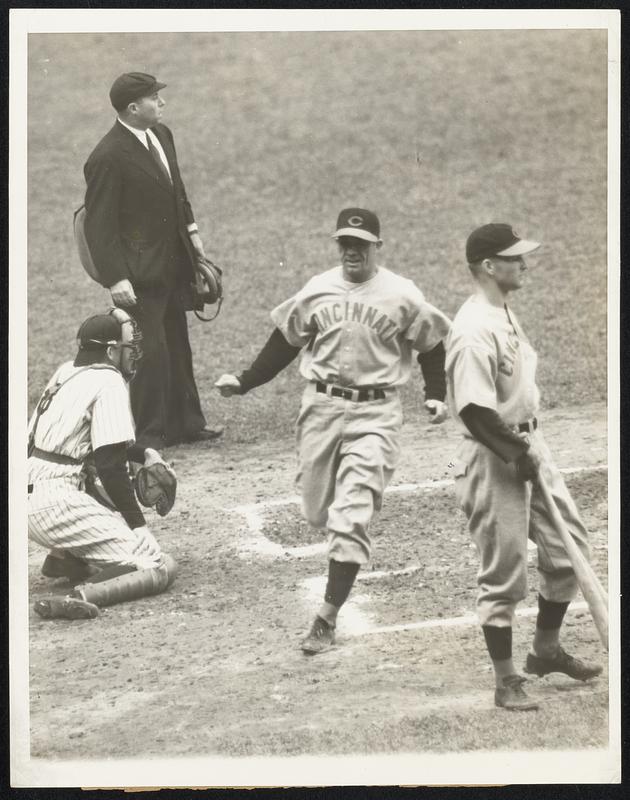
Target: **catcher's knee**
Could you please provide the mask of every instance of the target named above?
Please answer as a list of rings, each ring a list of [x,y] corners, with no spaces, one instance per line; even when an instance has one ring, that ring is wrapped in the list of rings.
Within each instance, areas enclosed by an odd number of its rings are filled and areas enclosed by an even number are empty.
[[[167,572],[167,578],[166,589],[173,583],[178,571],[178,567],[177,563],[171,555],[166,553],[162,553],[162,564],[165,568]]]

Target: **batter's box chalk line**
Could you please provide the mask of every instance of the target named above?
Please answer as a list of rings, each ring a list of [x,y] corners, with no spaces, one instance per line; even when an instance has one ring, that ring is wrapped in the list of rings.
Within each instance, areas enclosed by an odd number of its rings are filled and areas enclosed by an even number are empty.
[[[275,559],[300,558],[309,557],[326,552],[327,544],[324,537],[322,541],[310,545],[294,546],[285,546],[271,540],[263,534],[266,513],[269,509],[294,505],[299,505],[301,501],[298,494],[222,509],[229,513],[237,513],[245,517],[246,527],[237,544],[239,556],[246,558],[252,555],[257,555]],[[442,479],[395,485],[387,488],[386,493],[399,493],[428,492],[454,485],[453,479]],[[608,470],[607,464],[594,466],[565,468],[560,470],[565,475],[587,472],[599,472]]]
[[[356,587],[350,599],[344,606],[339,619],[339,630],[343,635],[352,637],[373,634],[385,634],[435,628],[453,628],[479,625],[478,616],[471,614],[448,618],[439,618],[385,626],[375,624],[373,615],[363,608],[371,599],[368,594],[361,594]],[[305,590],[305,599],[310,607],[316,608],[324,594],[327,576],[323,575],[305,579],[302,583]],[[357,582],[369,582],[392,576],[409,575],[420,570],[420,567],[410,567],[401,570],[365,572],[357,574]],[[537,606],[516,609],[516,615],[527,618],[538,614]],[[588,610],[588,605],[582,601],[575,601],[568,606],[571,611]]]
[[[473,614],[449,618],[441,618],[384,626],[370,625],[370,620],[366,618],[362,619],[359,625],[355,626],[353,618],[347,618],[347,612],[351,606],[343,608],[343,626],[340,625],[340,630],[344,635],[353,636],[360,636],[368,634],[387,634],[434,628],[449,628],[475,626],[479,625],[478,617]],[[516,616],[521,617],[530,617],[538,615],[538,606],[517,609]],[[583,601],[577,601],[570,604],[569,610],[574,611],[588,610],[588,605]]]

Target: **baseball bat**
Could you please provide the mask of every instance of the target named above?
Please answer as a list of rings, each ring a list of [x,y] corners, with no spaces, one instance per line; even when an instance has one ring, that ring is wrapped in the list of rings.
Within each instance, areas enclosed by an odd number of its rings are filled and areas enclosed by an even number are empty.
[[[545,505],[555,528],[561,539],[573,568],[579,585],[590,611],[604,648],[608,651],[608,597],[599,580],[568,529],[559,511],[547,484],[543,476],[539,473],[537,480]]]

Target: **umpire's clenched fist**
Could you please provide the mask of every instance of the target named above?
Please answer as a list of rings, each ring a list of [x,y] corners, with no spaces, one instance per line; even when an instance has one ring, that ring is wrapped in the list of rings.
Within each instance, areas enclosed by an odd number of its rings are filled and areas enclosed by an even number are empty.
[[[238,378],[231,374],[223,374],[215,383],[214,385],[220,392],[223,397],[229,397],[241,393],[241,384]]]

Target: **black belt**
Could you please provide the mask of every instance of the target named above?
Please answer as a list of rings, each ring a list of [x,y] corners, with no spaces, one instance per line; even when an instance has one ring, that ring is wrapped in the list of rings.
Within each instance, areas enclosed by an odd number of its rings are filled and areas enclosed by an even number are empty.
[[[348,400],[352,400],[356,402],[363,402],[372,400],[385,399],[386,395],[384,390],[380,389],[346,389],[317,381],[316,384],[316,391],[334,397],[339,397]]]
[[[79,465],[83,463],[82,460],[54,452],[45,451],[37,447],[33,447],[28,456],[33,456],[46,461],[59,464],[70,465]]]
[[[526,432],[531,432],[536,430],[538,426],[537,418],[533,418],[532,420],[518,424],[518,431],[528,433]]]

